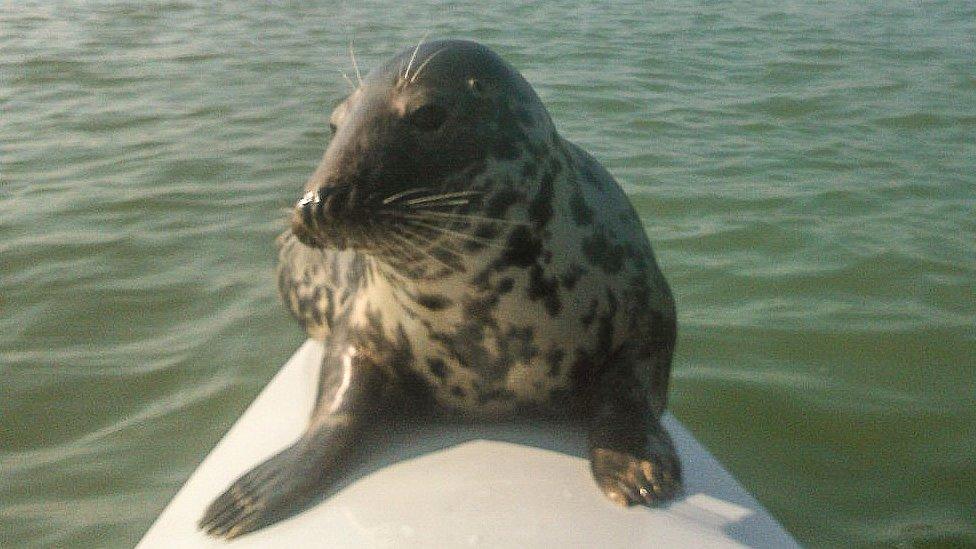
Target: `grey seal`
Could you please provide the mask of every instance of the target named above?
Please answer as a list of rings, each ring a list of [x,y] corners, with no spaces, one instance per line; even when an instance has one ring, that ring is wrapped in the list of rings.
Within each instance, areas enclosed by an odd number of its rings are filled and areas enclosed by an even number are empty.
[[[671,440],[659,421],[666,405],[676,327],[675,304],[635,210],[613,177],[588,153],[561,137],[535,91],[516,70],[487,48],[471,41],[445,40],[406,49],[374,71],[334,110],[330,122],[334,135],[294,210],[290,228],[279,237],[278,284],[283,300],[309,336],[326,342],[316,404],[305,433],[292,445],[240,477],[210,505],[198,525],[209,534],[230,539],[265,526],[336,481],[363,430],[382,419],[408,413],[497,420],[523,415],[578,418],[587,430],[592,474],[605,495],[618,504],[655,504],[671,500],[681,489],[681,468]]]

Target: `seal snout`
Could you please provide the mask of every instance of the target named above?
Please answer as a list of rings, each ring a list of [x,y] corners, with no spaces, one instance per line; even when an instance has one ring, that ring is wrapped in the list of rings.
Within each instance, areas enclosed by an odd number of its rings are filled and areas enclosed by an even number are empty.
[[[356,192],[351,186],[343,185],[320,188],[306,193],[296,204],[291,221],[291,230],[301,242],[309,246],[320,248],[327,246],[344,250],[348,243],[342,226],[355,218],[356,200]]]

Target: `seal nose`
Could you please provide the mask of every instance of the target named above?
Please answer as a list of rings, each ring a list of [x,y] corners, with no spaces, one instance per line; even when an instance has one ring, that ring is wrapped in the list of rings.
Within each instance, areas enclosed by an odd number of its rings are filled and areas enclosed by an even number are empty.
[[[349,186],[341,186],[327,187],[308,192],[297,202],[292,220],[292,232],[306,245],[321,247],[328,243],[343,249],[345,239],[341,237],[341,224],[344,218],[349,216],[354,208],[356,195],[355,190]]]

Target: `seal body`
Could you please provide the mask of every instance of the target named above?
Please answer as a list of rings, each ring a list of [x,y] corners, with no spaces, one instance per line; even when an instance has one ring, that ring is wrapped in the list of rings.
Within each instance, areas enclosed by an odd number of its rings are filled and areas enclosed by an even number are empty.
[[[378,416],[416,412],[468,418],[502,418],[520,413],[579,417],[588,427],[593,475],[608,497],[622,504],[664,502],[680,488],[680,465],[659,419],[665,407],[675,335],[675,305],[637,214],[615,180],[589,154],[559,136],[538,97],[520,74],[482,45],[463,41],[438,41],[406,50],[372,73],[331,115],[334,137],[294,211],[291,228],[279,238],[278,288],[287,306],[311,337],[322,339],[329,350],[322,366],[318,404],[305,435],[295,444],[242,477],[211,505],[200,524],[211,534],[230,538],[266,525],[335,479],[356,433]]]

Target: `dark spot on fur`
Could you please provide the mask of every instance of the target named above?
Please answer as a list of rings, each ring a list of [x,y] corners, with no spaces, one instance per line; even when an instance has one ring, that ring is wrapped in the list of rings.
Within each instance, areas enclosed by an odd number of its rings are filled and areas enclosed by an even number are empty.
[[[597,351],[600,355],[608,357],[612,354],[613,348],[613,323],[611,314],[600,315],[597,333]]]
[[[547,375],[550,377],[557,377],[560,373],[563,360],[565,356],[565,352],[559,348],[553,348],[546,354],[546,359],[548,366]]]
[[[534,329],[530,326],[524,326],[520,327],[511,327],[505,332],[504,336],[499,338],[499,353],[504,356],[508,357],[507,361],[514,359],[526,362],[531,360],[539,354],[539,349],[536,347],[534,339]]]
[[[429,358],[427,361],[431,372],[439,379],[445,379],[447,375],[447,370],[445,362],[439,358]]]
[[[492,317],[492,313],[497,305],[499,300],[499,294],[492,293],[482,298],[469,300],[465,303],[464,308],[465,317],[475,323],[493,326],[497,324]]]
[[[588,387],[592,386],[597,374],[593,358],[589,352],[582,348],[577,348],[576,357],[571,367],[571,378],[575,387]]]
[[[456,272],[463,273],[467,271],[462,257],[456,252],[444,247],[436,247],[429,250],[428,253],[445,265],[449,266]],[[439,265],[440,268],[434,270],[435,273],[443,273],[435,278],[442,278],[443,275],[450,274],[449,270]]]
[[[584,254],[589,263],[600,268],[605,272],[609,274],[616,274],[622,269],[626,255],[626,249],[624,245],[617,244],[608,239],[603,229],[599,228],[594,234],[588,236],[583,239],[581,247]]]
[[[347,278],[347,284],[353,286],[357,286],[362,279],[364,275],[366,268],[365,262],[362,256],[357,255],[348,263]]]
[[[481,242],[474,240],[469,239],[465,240],[463,245],[466,251],[471,252],[476,252],[481,250],[485,248],[485,244]]]
[[[559,277],[564,288],[571,290],[574,288],[579,280],[587,271],[584,267],[574,263]]]
[[[466,393],[464,389],[461,387],[456,385],[451,387],[451,394],[456,397],[461,398],[465,397]]]
[[[497,290],[498,294],[503,295],[509,293],[513,289],[514,285],[514,280],[510,277],[506,277],[499,282],[497,286]]]
[[[428,310],[437,311],[446,308],[451,302],[443,295],[424,293],[418,293],[415,297],[415,301],[420,305]]]
[[[537,264],[530,269],[530,281],[527,293],[529,298],[535,301],[543,298],[547,313],[551,316],[557,315],[561,309],[561,305],[557,280],[555,276],[549,277],[545,276],[543,268]]]
[[[528,212],[530,220],[540,227],[545,226],[549,221],[553,214],[552,200],[553,196],[553,184],[557,171],[558,163],[548,169],[540,181],[539,191],[529,204]]]
[[[570,199],[570,207],[573,218],[576,225],[582,226],[591,224],[593,220],[593,211],[586,203],[582,192],[579,189],[575,190]]]
[[[485,223],[478,226],[475,231],[474,235],[478,238],[490,240],[495,238],[498,235],[499,231],[498,223]]]
[[[589,327],[592,324],[596,317],[599,301],[595,298],[593,298],[590,303],[588,309],[581,317],[581,321],[585,327]]]
[[[491,281],[491,276],[493,267],[489,265],[489,267],[481,271],[471,278],[471,284],[480,290],[486,292],[492,290]]]
[[[384,333],[384,329],[383,316],[380,310],[367,306],[366,313],[367,321],[370,329],[377,334],[381,334]]]
[[[527,227],[523,226],[518,226],[510,232],[506,247],[499,261],[499,267],[514,266],[523,267],[527,267],[535,263],[542,250],[542,245],[539,239],[535,237]]]
[[[419,318],[420,312],[416,310],[416,308],[407,304],[405,299],[397,292],[393,292],[391,295],[393,300],[394,300],[405,317],[416,320]]]
[[[615,316],[618,310],[619,302],[616,294],[613,289],[609,288],[607,290],[608,313],[611,317]]]
[[[500,218],[504,217],[508,209],[514,204],[524,197],[523,193],[517,191],[509,188],[504,188],[497,192],[490,197],[485,208],[485,216],[493,218]]]

